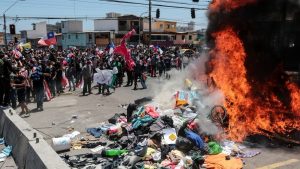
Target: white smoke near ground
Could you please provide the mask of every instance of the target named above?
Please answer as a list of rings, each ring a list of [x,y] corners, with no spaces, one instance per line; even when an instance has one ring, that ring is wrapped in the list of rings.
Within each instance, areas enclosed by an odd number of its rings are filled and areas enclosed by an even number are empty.
[[[172,70],[169,74],[171,75],[171,79],[167,80],[164,80],[159,89],[156,90],[155,93],[154,101],[159,104],[162,110],[167,109],[173,109],[175,106],[175,99],[174,95],[175,95],[177,91],[188,90],[185,84],[185,80],[189,79],[193,84],[191,89],[197,91],[199,98],[193,100],[193,105],[196,109],[198,114],[196,121],[202,132],[213,135],[217,134],[221,132],[219,128],[213,123],[212,124],[211,120],[207,118],[210,113],[212,108],[216,105],[223,105],[224,101],[224,96],[220,90],[210,87],[207,82],[208,78],[206,74],[206,64],[208,60],[208,54],[201,54],[201,56],[195,60],[185,69],[181,71],[176,70]]]

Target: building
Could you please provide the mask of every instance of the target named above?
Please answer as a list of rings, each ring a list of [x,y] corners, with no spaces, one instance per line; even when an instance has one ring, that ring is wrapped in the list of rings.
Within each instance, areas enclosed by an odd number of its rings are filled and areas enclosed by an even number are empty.
[[[195,32],[178,32],[177,31],[176,36],[174,40],[174,45],[183,45],[188,44],[199,45],[200,43],[198,35],[198,32],[194,31]]]
[[[177,22],[160,20],[154,20],[153,22],[152,20],[151,26],[152,30],[151,31],[151,42],[153,45],[166,46],[170,46],[174,44],[173,42],[175,38],[176,34],[176,28]],[[148,43],[149,39],[149,20],[146,18],[144,18],[143,21],[143,32],[142,37],[143,35],[142,42],[143,43]]]
[[[106,18],[116,18],[121,16],[121,14],[120,13],[110,12],[111,13],[106,13]]]
[[[15,43],[16,43],[16,41],[18,42],[20,40],[21,36],[22,35],[18,34],[13,35],[9,33],[6,34],[7,42],[8,44],[12,42]],[[5,45],[4,38],[5,40],[4,36],[4,33],[2,32],[0,32],[0,46],[4,46]]]
[[[60,23],[56,23],[55,25],[49,24],[48,25],[46,21],[43,22],[35,23],[32,24],[33,28],[32,30],[24,30],[20,31],[21,33],[21,41],[25,43],[26,42],[31,42],[33,48],[38,46],[38,41],[43,37],[47,37],[47,33],[50,32],[61,33],[61,27]]]
[[[188,23],[187,22],[187,26],[177,26],[177,32],[190,32],[195,31],[195,23],[196,22],[192,21]]]
[[[97,46],[100,45],[102,46],[105,41],[106,43],[108,39],[109,40],[113,42],[117,45],[120,44],[121,40],[125,34],[132,30],[133,29],[135,29],[137,33],[133,36],[130,39],[129,43],[138,43],[139,39],[141,23],[141,21],[139,17],[132,15],[127,15],[121,16],[115,15],[119,17],[108,17],[104,19],[100,19],[94,20],[94,28],[95,32],[97,32],[95,36],[97,44]],[[100,43],[101,38],[106,39]]]
[[[63,33],[61,38],[62,40],[62,48],[65,49],[70,47],[74,47],[78,48],[83,49],[87,47],[92,47],[95,45],[102,48],[105,48],[111,41],[114,42],[114,31],[83,31],[83,32]]]
[[[61,33],[68,33],[83,32],[83,22],[80,20],[70,20],[66,21],[62,21],[61,24]]]
[[[72,32],[68,33],[63,33],[61,38],[62,40],[62,48],[65,49],[72,47],[76,47],[80,49],[83,49],[87,47],[91,47],[95,44],[94,37],[94,33],[92,32]]]

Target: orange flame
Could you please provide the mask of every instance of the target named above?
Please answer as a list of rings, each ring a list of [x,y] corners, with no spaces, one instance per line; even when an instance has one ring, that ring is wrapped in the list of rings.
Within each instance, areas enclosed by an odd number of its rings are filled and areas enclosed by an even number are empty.
[[[210,3],[209,7],[210,11],[211,11],[215,12],[220,10],[223,9],[227,12],[231,11],[232,10],[246,5],[252,3],[256,2],[256,0],[214,0]]]
[[[286,85],[290,92],[291,101],[291,105],[290,105],[293,112],[297,113],[297,116],[300,116],[300,89],[293,83],[287,83]]]
[[[227,108],[229,115],[228,137],[236,141],[242,141],[247,136],[253,134],[263,134],[262,130],[264,130],[275,133],[284,133],[300,128],[300,124],[299,120],[294,120],[300,116],[300,91],[298,87],[291,83],[287,84],[287,87],[290,92],[291,102],[291,110],[282,102],[272,90],[273,87],[277,85],[271,82],[273,81],[268,82],[260,87],[259,88],[260,93],[258,94],[253,90],[251,85],[247,79],[247,71],[244,64],[247,56],[242,42],[233,28],[228,26],[222,30],[213,34],[215,41],[215,48],[210,52],[211,58],[210,65],[212,69],[209,75],[214,79],[217,86],[224,94],[227,101],[224,106]],[[292,110],[294,114],[290,113]]]

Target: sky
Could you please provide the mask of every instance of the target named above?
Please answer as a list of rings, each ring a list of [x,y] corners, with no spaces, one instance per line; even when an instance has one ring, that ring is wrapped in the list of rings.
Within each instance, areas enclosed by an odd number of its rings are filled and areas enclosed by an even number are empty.
[[[148,7],[143,5],[123,4],[117,3],[98,0],[19,0],[16,4],[5,13],[8,16],[16,18],[18,17],[105,17],[107,12],[115,12],[123,14],[132,14],[139,16],[144,12],[148,11]],[[179,9],[153,6],[152,13],[153,17],[155,17],[155,11],[158,7],[160,10],[160,19],[173,20],[177,21],[179,25],[186,26],[186,23],[192,21],[196,22],[196,29],[206,28],[207,25],[206,10],[197,10],[195,19],[191,19],[191,13],[190,9]],[[159,4],[195,8],[207,8],[209,2],[202,0],[198,3],[195,3],[190,0],[164,0],[157,2],[160,0],[153,0],[152,4]],[[47,21],[50,25],[60,20],[37,19],[39,20],[27,19],[25,20],[7,19],[7,25],[15,23],[17,31],[24,30],[32,30],[32,23]],[[18,0],[0,0],[0,9],[1,15],[10,6]],[[93,30],[93,21],[90,19],[84,19],[84,30]],[[126,1],[144,3],[148,3],[148,0],[123,0]],[[3,19],[1,16],[0,23],[1,29],[3,25]],[[193,5],[178,4],[172,2],[187,3],[191,4]],[[161,1],[173,1],[171,2],[163,2]],[[142,16],[148,15],[146,14]]]

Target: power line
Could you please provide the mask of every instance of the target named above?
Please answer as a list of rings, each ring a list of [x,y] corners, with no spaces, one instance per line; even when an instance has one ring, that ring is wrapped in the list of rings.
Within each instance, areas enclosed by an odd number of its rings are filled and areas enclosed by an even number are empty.
[[[198,5],[196,3],[192,4],[193,3],[187,3],[174,1],[160,0],[151,0],[155,2],[169,3],[177,4],[186,5],[194,5],[192,6]],[[205,6],[207,6],[206,4]]]
[[[108,2],[117,3],[132,4],[147,6],[149,5],[145,3],[135,2],[128,1],[118,0],[98,0],[101,1]],[[169,8],[185,9],[191,9],[191,7],[179,6],[168,5],[158,4],[152,4],[152,6],[164,7]],[[207,8],[193,8],[196,10],[207,10]]]

